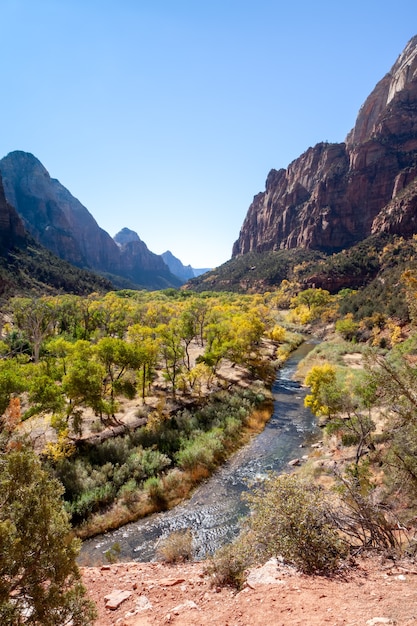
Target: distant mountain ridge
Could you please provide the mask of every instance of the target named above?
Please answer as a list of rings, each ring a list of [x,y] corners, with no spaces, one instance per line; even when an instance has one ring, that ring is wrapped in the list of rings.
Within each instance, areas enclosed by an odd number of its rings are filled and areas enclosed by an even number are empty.
[[[27,231],[40,243],[59,257],[81,268],[92,270],[110,278],[114,284],[123,287],[158,289],[169,287],[179,287],[183,282],[171,272],[160,255],[152,253],[139,238],[118,244],[107,232],[100,228],[96,221],[86,208],[57,180],[52,178],[42,164],[34,155],[21,151],[13,151],[0,160],[0,170],[3,180],[5,194],[9,204],[15,207]]]
[[[210,268],[194,268],[189,265],[185,266],[182,261],[173,255],[171,251],[168,250],[160,255],[173,275],[179,278],[182,282],[186,282],[191,278],[198,276],[210,270]],[[129,228],[124,227],[113,238],[116,243],[121,247],[126,244],[141,241],[137,233]]]
[[[191,278],[195,277],[196,275],[191,265],[184,266],[182,262],[177,258],[168,250],[161,255],[171,272],[185,282]]]
[[[299,248],[312,249],[330,253],[349,248],[369,236],[383,232],[407,236],[417,232],[417,37],[413,37],[388,73],[376,86],[361,108],[354,127],[343,143],[321,143],[309,148],[285,169],[271,170],[267,177],[265,191],[256,195],[248,211],[232,253],[233,258],[252,252],[263,252]]]
[[[0,174],[0,296],[1,300],[17,294],[51,294],[64,292],[80,295],[84,295],[94,292],[101,292],[108,291],[114,288],[111,282],[93,273],[76,267],[59,258],[35,241],[26,231],[22,221],[14,207],[7,202],[4,191],[2,179]]]

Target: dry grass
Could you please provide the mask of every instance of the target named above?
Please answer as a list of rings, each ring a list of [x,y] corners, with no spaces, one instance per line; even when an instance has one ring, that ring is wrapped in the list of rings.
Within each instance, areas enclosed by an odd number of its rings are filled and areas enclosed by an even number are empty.
[[[179,563],[192,560],[193,556],[193,539],[191,529],[185,529],[183,530],[175,531],[159,542],[156,553],[157,559],[169,563]]]

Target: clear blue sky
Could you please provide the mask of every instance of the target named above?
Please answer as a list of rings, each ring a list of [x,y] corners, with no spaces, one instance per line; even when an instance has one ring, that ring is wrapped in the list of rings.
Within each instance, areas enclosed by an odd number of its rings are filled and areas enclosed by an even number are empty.
[[[153,252],[161,253],[168,249],[185,264],[211,268],[227,260],[254,195],[263,190],[269,169],[284,167],[318,141],[342,141],[354,124],[358,109],[378,81],[389,70],[410,38],[417,33],[417,0],[403,0],[397,4],[381,0],[320,1],[242,0],[0,0],[2,32],[1,37],[0,157],[15,149],[32,152],[61,183],[88,208],[101,227],[113,235],[124,226],[134,229]]]

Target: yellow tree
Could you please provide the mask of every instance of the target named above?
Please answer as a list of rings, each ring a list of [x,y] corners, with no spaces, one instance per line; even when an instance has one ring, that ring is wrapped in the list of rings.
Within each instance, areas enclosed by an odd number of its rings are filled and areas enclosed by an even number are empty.
[[[139,361],[138,368],[139,382],[141,389],[141,396],[143,401],[145,401],[146,391],[152,381],[155,369],[157,364],[160,347],[160,339],[156,334],[155,329],[139,324],[134,324],[128,330],[127,335],[128,341],[133,343],[138,354]]]

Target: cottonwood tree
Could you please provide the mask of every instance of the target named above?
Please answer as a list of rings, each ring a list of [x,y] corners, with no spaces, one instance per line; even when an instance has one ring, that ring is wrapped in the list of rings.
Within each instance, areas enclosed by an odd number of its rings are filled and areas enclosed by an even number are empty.
[[[158,359],[160,342],[159,338],[156,336],[155,329],[139,324],[135,324],[129,327],[127,334],[128,340],[133,344],[139,359],[139,363],[137,367],[142,400],[145,400],[147,386],[150,386],[157,363]]]
[[[128,397],[134,397],[136,392],[135,385],[125,377],[128,372],[139,368],[141,364],[140,354],[138,348],[133,344],[118,338],[112,337],[104,337],[99,341],[95,347],[95,352],[100,362],[104,367],[107,375],[105,382],[108,382],[110,387],[110,404],[114,406],[116,392],[121,391]]]
[[[24,332],[31,343],[33,351],[33,357],[35,362],[39,361],[40,350],[42,343],[53,331],[54,327],[55,315],[54,308],[47,298],[32,298],[14,297],[11,302],[14,320],[20,330]]]
[[[175,399],[179,376],[184,366],[184,362],[185,350],[183,345],[179,322],[174,318],[167,324],[160,325],[156,330],[160,340],[160,351],[163,361],[164,366],[163,373],[167,381],[171,384],[172,394]]]
[[[62,388],[69,402],[67,409],[67,416],[72,419],[75,432],[80,432],[81,428],[81,407],[82,405],[92,408],[94,412],[102,417],[103,413],[102,382],[105,376],[105,370],[102,364],[95,360],[93,349],[88,341],[80,340],[74,344],[74,349],[71,356],[71,360],[68,366],[67,371],[62,380]]]
[[[372,408],[377,404],[377,384],[374,377],[363,372],[354,374],[328,364],[312,367],[305,379],[305,384],[311,387],[311,394],[306,395],[305,404],[317,416],[325,416],[329,419],[325,429],[329,434],[338,433],[344,445],[354,445],[356,449],[354,462],[356,469],[366,448],[372,445],[372,434],[375,429],[375,424],[372,418]]]

